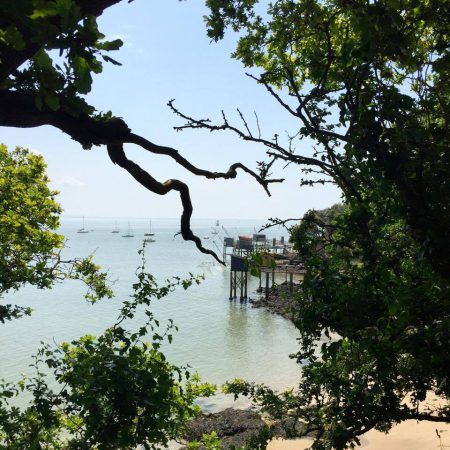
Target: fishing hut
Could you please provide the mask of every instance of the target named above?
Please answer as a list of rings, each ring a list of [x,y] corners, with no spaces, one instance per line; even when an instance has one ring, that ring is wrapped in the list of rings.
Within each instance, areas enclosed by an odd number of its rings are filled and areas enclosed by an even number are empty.
[[[285,242],[284,236],[279,239],[273,238],[269,240],[265,234],[256,233],[251,236],[239,235],[237,239],[232,237],[224,237],[223,244],[223,260],[226,261],[228,257],[234,255],[245,256],[249,256],[255,252],[259,252],[263,250],[270,253],[280,254],[284,254],[292,251],[292,245]]]
[[[230,300],[237,298],[237,293],[239,288],[240,292],[239,298],[241,301],[247,298],[247,291],[248,269],[247,265],[245,261],[245,257],[240,255],[231,255],[230,276]]]
[[[289,291],[292,293],[295,282],[299,282],[303,278],[304,270],[299,264],[292,264],[292,244],[286,242],[284,237],[278,238],[268,238],[266,234],[260,233],[255,233],[251,236],[244,235],[240,235],[236,238],[230,236],[227,230],[222,226],[227,236],[223,238],[223,261],[229,261],[230,273],[230,300],[238,298],[242,301],[247,298],[248,267],[246,261],[253,253],[262,253],[264,260],[260,267],[259,287],[258,292],[265,292],[267,298],[271,287],[284,278],[284,282],[289,285]]]

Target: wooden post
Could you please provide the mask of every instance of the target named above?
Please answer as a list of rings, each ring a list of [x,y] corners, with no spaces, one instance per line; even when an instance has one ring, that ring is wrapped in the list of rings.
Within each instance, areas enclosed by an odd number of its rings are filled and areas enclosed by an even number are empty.
[[[275,284],[275,270],[273,267],[272,272],[272,288]]]
[[[293,291],[293,274],[291,271],[290,275],[290,279],[289,288],[290,295],[292,295]]]
[[[242,303],[243,297],[243,279],[244,277],[243,272],[239,272],[239,276],[240,292],[240,300]]]
[[[233,298],[236,299],[237,297],[237,275],[236,271],[232,273],[234,273],[234,293]]]
[[[247,298],[247,278],[248,274],[246,271],[244,276],[245,276],[244,282],[245,282],[244,296],[246,300]]]
[[[270,278],[269,278],[270,276],[268,270],[266,273],[266,284],[265,295],[266,299],[268,299],[269,293],[269,284]]]
[[[230,270],[230,293],[229,300],[232,300],[233,296],[232,298],[233,282],[233,271]]]

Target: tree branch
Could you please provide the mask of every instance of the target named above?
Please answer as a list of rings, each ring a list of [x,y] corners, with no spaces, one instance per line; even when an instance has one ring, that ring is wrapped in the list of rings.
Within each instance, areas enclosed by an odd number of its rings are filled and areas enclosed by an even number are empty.
[[[174,190],[179,192],[181,201],[183,208],[183,212],[181,218],[181,235],[186,240],[193,241],[201,252],[212,256],[220,263],[224,265],[226,264],[218,257],[214,251],[207,249],[203,247],[200,238],[193,233],[190,226],[190,220],[192,215],[193,209],[188,186],[184,183],[175,179],[169,179],[162,183],[158,181],[138,165],[126,157],[122,144],[107,144],[108,153],[113,163],[118,165],[123,168],[135,178],[139,183],[152,192],[161,195],[165,195],[171,191]]]
[[[243,140],[263,144],[263,145],[284,155],[286,159],[293,156],[299,164],[311,165],[319,167],[325,170],[332,167],[325,162],[312,158],[299,155],[295,155],[279,145],[277,139],[273,141],[245,133],[240,129],[232,125],[227,121],[226,116],[222,113],[224,119],[222,125],[213,125],[209,119],[196,119],[186,115],[176,108],[173,104],[174,100],[172,100],[167,104],[175,114],[187,121],[187,123],[181,126],[175,127],[176,130],[180,131],[188,128],[197,129],[205,129],[211,131],[222,131],[226,130],[234,132],[239,137]],[[270,182],[279,182],[284,181],[284,179],[277,179]],[[271,156],[276,156],[272,152]]]
[[[184,239],[193,241],[199,250],[215,257],[218,262],[223,263],[214,252],[203,247],[200,239],[192,231],[190,227],[190,220],[193,210],[188,187],[185,183],[174,179],[161,183],[154,178],[134,162],[126,158],[123,148],[123,144],[130,143],[135,144],[152,153],[168,156],[194,175],[202,176],[209,179],[236,179],[238,168],[247,173],[257,180],[269,195],[269,183],[283,182],[283,179],[268,179],[267,169],[270,165],[261,166],[261,176],[240,163],[231,164],[227,172],[212,172],[196,167],[185,158],[175,149],[155,144],[141,136],[134,134],[122,119],[117,118],[102,120],[85,115],[75,117],[61,110],[54,111],[46,107],[40,109],[36,106],[33,95],[14,91],[0,91],[0,126],[10,126],[23,128],[36,127],[44,125],[51,125],[66,133],[85,147],[92,145],[107,145],[109,155],[113,162],[126,170],[138,181],[149,190],[159,195],[164,195],[173,190],[179,191],[183,209],[181,220],[181,234]]]
[[[190,172],[196,175],[211,179],[223,178],[224,179],[234,179],[237,175],[237,169],[240,169],[252,176],[258,183],[262,185],[264,189],[269,196],[271,195],[268,187],[270,183],[284,182],[284,179],[266,179],[265,176],[260,176],[241,163],[235,163],[230,166],[227,172],[213,172],[198,168],[185,158],[175,149],[168,147],[155,144],[149,141],[141,136],[130,133],[130,135],[124,142],[136,144],[152,153],[164,155],[168,156]]]
[[[18,24],[15,14],[14,8],[11,8],[11,18],[5,17],[6,22],[10,19],[12,23],[19,25],[18,29],[27,44],[24,49],[18,50],[8,47],[0,46],[0,80],[6,79],[12,73],[16,70],[23,64],[34,56],[40,49],[43,46],[37,42],[33,42],[33,38],[35,31],[27,26],[27,24],[23,23]],[[82,16],[90,15],[98,17],[103,14],[104,10],[124,0],[76,0]],[[53,22],[55,26],[53,33],[48,39],[54,38],[60,34],[60,17],[57,15]],[[133,0],[127,0],[130,2]]]
[[[402,420],[410,420],[427,421],[443,423],[450,423],[450,417],[448,416],[435,416],[431,414],[416,412],[406,412],[400,415]]]

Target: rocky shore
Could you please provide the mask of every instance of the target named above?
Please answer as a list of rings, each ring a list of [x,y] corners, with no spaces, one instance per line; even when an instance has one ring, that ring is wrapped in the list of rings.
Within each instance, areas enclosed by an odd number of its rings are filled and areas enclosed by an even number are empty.
[[[289,283],[283,282],[282,284],[271,287],[268,294],[267,299],[263,288],[260,293],[260,297],[256,299],[250,299],[249,301],[254,308],[264,308],[275,314],[280,315],[285,318],[292,321],[295,313],[295,303],[294,298],[299,285],[294,283],[291,295]]]
[[[286,439],[287,437],[285,428],[278,422],[271,420],[267,417],[262,417],[260,413],[249,409],[245,410],[229,408],[217,413],[202,413],[191,421],[188,426],[185,438],[188,442],[195,440],[200,442],[202,435],[216,432],[221,441],[221,448],[224,450],[231,448],[242,448],[248,446],[249,442],[258,437],[266,437],[277,438]],[[296,427],[298,431],[301,424],[297,423]],[[202,445],[198,448],[202,449]]]
[[[214,414],[203,413],[192,420],[188,426],[185,437],[186,441],[201,440],[203,434],[208,434],[214,431],[222,441],[222,448],[227,449],[233,446],[237,448],[244,447],[253,436],[257,436],[266,426],[266,424],[257,412],[250,410],[241,410],[230,408]]]

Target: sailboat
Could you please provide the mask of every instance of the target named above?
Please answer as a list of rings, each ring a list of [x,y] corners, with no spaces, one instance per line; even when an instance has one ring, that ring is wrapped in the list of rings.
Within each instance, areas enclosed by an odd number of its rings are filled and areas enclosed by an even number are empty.
[[[90,231],[85,228],[85,217],[83,216],[82,220],[83,224],[82,228],[78,229],[77,232],[78,233],[82,234],[87,233]]]
[[[215,235],[218,235],[219,233],[219,227],[220,225],[219,220],[217,220],[215,226],[215,228],[213,228],[211,233]]]
[[[121,236],[123,237],[130,238],[130,237],[134,237],[134,234],[132,234],[130,223],[130,221],[128,221],[128,229],[127,234]]]
[[[154,236],[154,233],[152,231],[152,223],[150,219],[150,223],[149,232],[144,234],[146,236]]]
[[[117,221],[115,221],[115,227],[111,233],[119,233],[120,231],[118,228]]]

